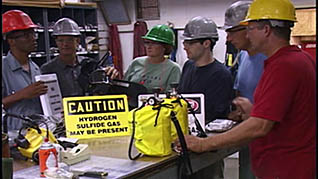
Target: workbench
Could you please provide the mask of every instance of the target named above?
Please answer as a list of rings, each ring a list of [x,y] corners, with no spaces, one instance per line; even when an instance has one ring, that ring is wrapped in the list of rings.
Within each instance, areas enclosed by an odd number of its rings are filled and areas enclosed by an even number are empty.
[[[130,136],[125,136],[121,137],[116,137],[92,139],[83,139],[78,142],[88,144],[91,152],[91,159],[78,164],[72,165],[71,167],[89,166],[93,167],[97,165],[100,168],[104,168],[108,173],[107,179],[110,178],[139,178],[162,179],[162,178],[169,179],[176,179],[178,175],[178,168],[179,158],[177,152],[165,157],[155,157],[143,156],[135,161],[130,160],[128,157],[128,149],[130,140]],[[216,162],[238,151],[240,148],[232,148],[228,149],[224,149],[213,152],[208,152],[200,154],[194,153],[190,153],[190,156],[193,172],[196,172],[215,163]],[[21,176],[28,176],[29,179],[31,174],[37,177],[39,176],[39,166],[29,161],[14,161],[14,178],[22,179]],[[136,150],[132,153],[137,154]]]

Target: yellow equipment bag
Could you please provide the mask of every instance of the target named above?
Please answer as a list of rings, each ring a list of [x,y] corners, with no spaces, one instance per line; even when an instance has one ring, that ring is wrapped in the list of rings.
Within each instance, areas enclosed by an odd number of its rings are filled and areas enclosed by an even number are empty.
[[[164,99],[160,99],[158,97],[150,97],[147,101],[148,105],[145,103],[140,107],[130,112],[131,116],[129,122],[131,123],[132,131],[129,147],[128,155],[131,160],[135,160],[143,154],[150,156],[156,156],[160,157],[170,155],[172,151],[171,143],[178,137],[182,148],[180,155],[181,160],[180,165],[180,172],[186,172],[187,175],[192,175],[193,173],[191,164],[187,149],[186,143],[184,138],[184,134],[188,134],[189,131],[188,126],[188,104],[185,99],[175,97]],[[136,148],[140,153],[132,158],[132,144],[134,143]]]
[[[135,109],[130,112],[130,119],[132,135],[130,146],[135,139],[134,145],[139,152],[146,155],[152,156],[156,156],[160,157],[170,155],[172,152],[171,143],[177,139],[178,135],[175,126],[172,122],[171,117],[172,110],[176,116],[181,127],[182,134],[188,134],[189,131],[188,126],[188,122],[187,103],[184,99],[174,98],[166,98],[159,102],[156,102],[152,105],[142,106],[139,108]],[[133,160],[139,157],[140,154],[134,158],[130,156],[131,154],[131,145],[130,147],[129,152],[129,157]]]
[[[170,155],[172,151],[171,148],[171,127],[170,112],[173,108],[173,105],[165,101],[154,106],[150,105],[135,109],[131,113],[132,125],[136,125],[130,130],[134,132],[135,146],[140,153],[151,156],[165,156]]]

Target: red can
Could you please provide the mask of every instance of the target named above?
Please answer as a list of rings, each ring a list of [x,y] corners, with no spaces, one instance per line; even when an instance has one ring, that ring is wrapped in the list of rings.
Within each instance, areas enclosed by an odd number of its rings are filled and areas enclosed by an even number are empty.
[[[39,158],[40,172],[40,176],[45,178],[44,171],[49,168],[48,163],[54,163],[52,164],[56,167],[58,167],[57,152],[56,148],[53,146],[54,145],[47,140],[49,139],[45,139],[45,140],[41,146],[39,150]],[[53,160],[54,161],[49,161],[49,160]],[[51,156],[49,155],[53,155],[53,157]]]

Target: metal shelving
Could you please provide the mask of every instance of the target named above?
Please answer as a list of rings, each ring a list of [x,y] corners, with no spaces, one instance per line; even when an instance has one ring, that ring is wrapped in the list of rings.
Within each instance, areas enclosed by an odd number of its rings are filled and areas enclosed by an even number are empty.
[[[57,47],[53,38],[51,34],[53,31],[53,26],[56,21],[62,17],[66,17],[71,18],[77,22],[80,27],[81,37],[81,42],[80,46],[82,47],[77,54],[80,55],[89,56],[98,59],[99,57],[99,51],[95,49],[87,52],[87,45],[84,40],[88,37],[94,37],[98,39],[97,13],[95,7],[75,6],[66,6],[63,8],[50,8],[34,7],[14,6],[10,6],[2,5],[2,13],[3,13],[9,10],[16,9],[21,10],[25,12],[30,16],[34,23],[41,27],[36,29],[39,35],[38,44],[38,48],[36,52],[32,52],[29,56],[40,66],[44,63],[51,60],[51,59],[59,54],[49,49]],[[5,41],[3,41],[3,57],[8,53],[9,48]]]

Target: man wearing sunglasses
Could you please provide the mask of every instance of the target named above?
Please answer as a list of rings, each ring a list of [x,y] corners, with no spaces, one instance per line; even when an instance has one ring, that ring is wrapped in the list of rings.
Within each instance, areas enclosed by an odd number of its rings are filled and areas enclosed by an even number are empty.
[[[251,1],[238,1],[229,6],[225,13],[225,21],[224,25],[221,29],[225,30],[227,34],[227,41],[234,45],[240,51],[237,57],[238,64],[239,64],[237,73],[234,84],[234,88],[236,92],[236,96],[240,96],[248,98],[251,103],[255,102],[254,101],[253,95],[259,80],[263,72],[264,65],[264,61],[266,58],[266,56],[260,53],[255,52],[252,46],[250,41],[247,37],[247,33],[246,26],[240,25],[240,21],[244,20],[246,16]],[[239,179],[253,179],[255,178],[251,170],[249,152],[249,148],[246,146],[239,151]],[[231,112],[227,118],[240,121],[244,119],[242,119],[240,108],[236,108],[236,110]]]
[[[35,82],[35,76],[41,74],[39,68],[28,56],[31,52],[36,50],[37,46],[37,35],[34,30],[38,26],[33,23],[30,17],[25,13],[19,10],[11,10],[6,12],[2,16],[3,23],[2,26],[2,32],[4,39],[8,42],[10,49],[6,57],[2,59],[2,104],[7,112],[20,115],[43,114],[39,97],[39,96],[47,92],[47,86],[42,81]],[[21,119],[9,117],[7,119],[8,130],[17,130],[21,128],[23,123]]]
[[[217,118],[225,118],[228,114],[231,100],[232,84],[232,79],[230,71],[221,63],[213,57],[213,49],[219,37],[218,34],[216,25],[214,21],[210,19],[198,16],[189,21],[186,25],[183,35],[184,39],[183,44],[189,60],[184,65],[182,72],[178,91],[181,93],[203,93],[205,97],[205,125]],[[224,164],[223,160],[220,161],[209,167],[194,174],[194,178],[206,178],[219,179],[224,178],[223,174]]]

